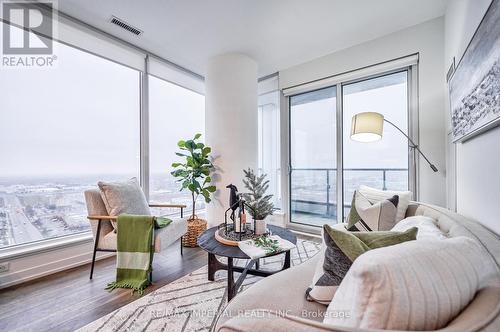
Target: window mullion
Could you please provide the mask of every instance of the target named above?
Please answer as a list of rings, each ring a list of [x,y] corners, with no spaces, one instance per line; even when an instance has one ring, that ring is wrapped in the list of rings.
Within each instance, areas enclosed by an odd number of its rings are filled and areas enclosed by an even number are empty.
[[[337,150],[336,167],[337,168],[336,175],[336,191],[337,213],[337,222],[343,222],[343,105],[342,84],[337,84],[336,89],[336,108],[337,112],[336,125],[336,146]]]
[[[144,71],[141,75],[140,84],[140,151],[140,180],[141,186],[149,202],[149,130],[149,77],[148,72],[149,56],[145,57]]]

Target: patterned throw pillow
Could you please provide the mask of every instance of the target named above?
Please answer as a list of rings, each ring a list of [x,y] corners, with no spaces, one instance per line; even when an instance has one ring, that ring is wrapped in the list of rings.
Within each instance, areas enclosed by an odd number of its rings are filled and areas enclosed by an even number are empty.
[[[396,221],[398,222],[405,218],[406,212],[411,200],[413,195],[411,191],[405,191],[383,190],[377,189],[369,187],[364,185],[360,185],[358,191],[362,194],[373,204],[380,201],[391,198],[395,195],[399,196],[398,205],[398,211],[396,217]]]
[[[347,229],[350,231],[389,231],[396,223],[396,219],[399,196],[395,195],[390,198],[372,204],[365,196],[358,191],[355,191],[353,197],[351,208],[347,220]]]
[[[324,258],[319,261],[314,275],[312,285],[306,290],[306,297],[308,301],[313,301],[327,305],[331,302],[338,286],[342,281],[355,259],[365,252],[374,249],[389,246],[416,239],[418,229],[414,227],[404,232],[351,232],[334,229],[328,225],[324,225],[323,230],[324,246]]]

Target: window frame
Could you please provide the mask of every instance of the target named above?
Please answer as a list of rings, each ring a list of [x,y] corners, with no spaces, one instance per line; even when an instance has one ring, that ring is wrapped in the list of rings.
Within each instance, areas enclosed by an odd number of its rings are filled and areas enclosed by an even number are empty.
[[[265,106],[276,105],[277,118],[276,125],[277,128],[273,128],[277,133],[277,144],[275,152],[278,157],[278,162],[275,171],[277,175],[276,179],[277,183],[276,191],[276,201],[279,206],[275,206],[275,211],[284,211],[284,202],[282,186],[282,161],[281,157],[282,139],[280,134],[282,125],[281,118],[281,93],[279,89],[275,89],[271,90],[268,90],[262,93],[258,94],[257,113],[258,124],[257,139],[258,150],[257,161],[258,166],[257,167],[259,174],[264,170],[261,163],[264,159],[264,151],[262,148],[264,145],[264,133],[263,129],[265,125],[265,122],[263,118]],[[267,101],[262,103],[260,98],[275,93],[277,94],[277,105],[273,102]],[[275,74],[271,77],[274,78]]]
[[[282,113],[286,114],[287,123],[285,136],[288,140],[285,152],[288,169],[285,180],[287,184],[286,193],[288,207],[285,208],[288,214],[286,220],[286,226],[292,229],[317,234],[321,233],[321,227],[292,221],[292,206],[291,202],[292,180],[291,174],[292,170],[291,157],[291,97],[329,87],[336,87],[336,129],[336,175],[337,223],[344,221],[343,197],[344,193],[343,140],[343,131],[350,129],[343,126],[343,89],[345,85],[356,83],[392,74],[403,72],[407,72],[407,107],[408,135],[418,146],[419,142],[418,103],[418,53],[415,63],[405,63],[405,57],[383,63],[381,70],[377,70],[378,65],[363,68],[344,74],[340,74],[337,81],[334,77],[325,78],[325,84],[317,84],[317,80],[303,85],[312,87],[308,89],[297,85],[290,88],[297,91],[286,95],[286,106]],[[419,166],[417,157],[415,153],[415,149],[408,145],[408,190],[412,192],[414,200],[418,200],[419,194],[418,180],[419,176],[418,172]],[[396,64],[391,69],[385,68],[392,63]],[[374,73],[366,74],[373,69]],[[398,65],[399,61],[403,63]]]

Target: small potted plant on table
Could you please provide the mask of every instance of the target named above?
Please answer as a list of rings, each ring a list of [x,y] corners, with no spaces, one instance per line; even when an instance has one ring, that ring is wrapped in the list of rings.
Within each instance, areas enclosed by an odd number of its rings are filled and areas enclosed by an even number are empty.
[[[211,180],[210,174],[214,167],[209,159],[211,148],[198,141],[202,134],[197,133],[191,140],[181,140],[177,143],[181,151],[175,154],[186,159],[183,163],[179,162],[171,163],[174,170],[170,173],[179,180],[176,181],[183,183],[180,190],[188,189],[191,193],[192,201],[192,213],[188,220],[188,231],[183,237],[183,245],[189,247],[193,247],[197,246],[197,238],[207,227],[207,221],[199,218],[196,214],[196,201],[200,194],[202,195],[206,203],[210,203],[211,199],[211,194],[216,191],[216,187],[211,184]]]
[[[265,195],[269,187],[269,180],[266,180],[266,174],[259,175],[258,177],[250,167],[248,170],[243,170],[245,177],[243,181],[245,188],[249,190],[249,193],[242,194],[247,204],[247,208],[255,223],[255,233],[258,235],[266,233],[266,223],[265,218],[268,216],[273,214],[274,206],[271,200],[274,195]]]

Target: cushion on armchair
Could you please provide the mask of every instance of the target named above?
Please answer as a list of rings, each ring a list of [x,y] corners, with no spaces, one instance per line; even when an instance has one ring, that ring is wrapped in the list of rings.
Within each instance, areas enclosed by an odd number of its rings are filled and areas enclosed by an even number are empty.
[[[98,186],[100,190],[102,199],[110,216],[117,216],[124,213],[138,215],[151,215],[150,209],[144,193],[139,185],[137,178],[134,177],[127,181],[121,182],[107,182],[99,181]],[[114,228],[116,228],[115,222],[112,222]]]

